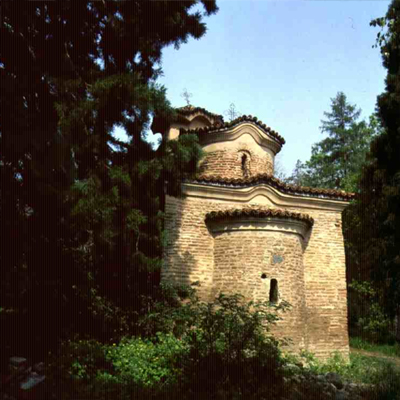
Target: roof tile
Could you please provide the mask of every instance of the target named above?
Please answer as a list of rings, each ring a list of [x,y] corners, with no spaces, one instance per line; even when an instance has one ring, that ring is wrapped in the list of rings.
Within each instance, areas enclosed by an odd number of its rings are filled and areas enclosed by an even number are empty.
[[[217,118],[223,121],[223,116],[218,114],[213,113],[203,108],[189,105],[189,106],[180,107],[175,109],[179,114],[185,115],[189,115],[196,112],[201,112],[208,116],[213,118]]]
[[[241,209],[230,209],[222,211],[214,211],[206,214],[205,218],[206,222],[211,221],[227,219],[234,218],[244,218],[248,217],[257,218],[266,218],[275,217],[287,219],[294,219],[306,222],[310,226],[312,226],[314,222],[313,218],[307,214],[288,211],[286,210],[270,208],[261,207],[257,208],[253,207],[246,207]]]
[[[238,125],[243,122],[248,122],[253,123],[263,130],[269,135],[276,139],[280,145],[285,144],[285,139],[261,121],[260,122],[257,118],[250,115],[244,115],[230,122],[220,122],[218,121],[215,125],[211,126],[193,129],[187,130],[183,128],[180,129],[181,134],[201,134],[213,132],[219,132],[227,130]]]
[[[227,178],[219,176],[214,176],[198,175],[193,179],[190,180],[191,182],[230,187],[244,187],[253,186],[261,184],[267,184],[285,193],[292,194],[304,195],[312,197],[334,199],[336,200],[349,201],[355,198],[355,194],[343,191],[330,189],[314,188],[287,184],[284,182],[268,174],[260,174],[246,178]]]

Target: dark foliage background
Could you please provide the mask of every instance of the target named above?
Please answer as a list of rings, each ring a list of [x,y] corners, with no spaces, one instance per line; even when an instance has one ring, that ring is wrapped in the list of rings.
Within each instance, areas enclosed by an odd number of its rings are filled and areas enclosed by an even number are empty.
[[[36,2],[19,0],[1,3],[0,80],[0,136],[1,210],[0,291],[2,356],[13,353],[39,355],[62,338],[78,332],[107,340],[133,329],[133,324],[146,306],[145,298],[156,295],[163,244],[163,208],[164,182],[169,181],[167,190],[177,196],[182,173],[192,173],[201,154],[196,138],[188,136],[174,143],[162,143],[156,151],[145,139],[154,113],[173,119],[175,114],[166,98],[165,88],[156,84],[163,47],[172,44],[178,47],[192,37],[198,39],[206,33],[204,18],[218,11],[214,1],[148,1],[138,2],[98,1],[48,1]],[[126,143],[112,135],[116,126],[124,127],[129,139]],[[200,11],[192,11],[196,4],[201,4]]]

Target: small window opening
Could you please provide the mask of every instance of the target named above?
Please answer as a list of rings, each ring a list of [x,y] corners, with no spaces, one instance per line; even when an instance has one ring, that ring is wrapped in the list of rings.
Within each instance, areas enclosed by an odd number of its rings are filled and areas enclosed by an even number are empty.
[[[269,300],[272,303],[277,303],[278,299],[278,283],[276,279],[271,279],[270,285]]]
[[[261,277],[262,279],[266,279],[267,275],[264,273],[262,273]]]
[[[241,168],[244,176],[247,177],[249,174],[249,162],[247,154],[242,154],[241,161]]]
[[[245,170],[246,166],[247,156],[248,155],[244,154],[242,156],[241,162],[242,160],[242,169]]]

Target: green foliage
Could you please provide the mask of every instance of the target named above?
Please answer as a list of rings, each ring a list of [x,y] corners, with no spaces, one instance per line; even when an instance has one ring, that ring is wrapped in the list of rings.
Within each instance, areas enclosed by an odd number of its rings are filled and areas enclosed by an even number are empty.
[[[359,325],[366,333],[371,335],[371,337],[375,337],[380,338],[378,340],[382,340],[381,338],[387,331],[390,325],[390,320],[384,313],[381,307],[377,303],[373,303],[370,307],[368,315],[365,318],[361,317],[358,322]]]
[[[182,372],[179,367],[181,361],[188,353],[189,349],[186,343],[176,338],[171,334],[167,334],[157,333],[155,342],[139,338],[124,339],[116,346],[109,347],[106,352],[106,359],[111,362],[115,370],[115,374],[121,382],[127,382],[132,381],[139,386],[156,388],[167,387],[177,383]]]
[[[382,400],[400,400],[400,375],[399,371],[394,368],[393,365],[387,364],[384,367],[377,371],[377,372],[374,376],[374,382],[376,386],[374,393],[377,399]]]
[[[50,365],[50,381],[59,384],[64,395],[59,398],[82,398],[86,395],[94,399],[102,399],[118,393],[119,398],[126,399],[136,396],[143,398],[170,398],[179,393],[182,399],[236,396],[240,398],[256,399],[262,396],[277,400],[283,391],[283,364],[278,341],[268,334],[270,326],[278,320],[277,312],[283,311],[289,306],[284,302],[279,306],[258,302],[244,302],[240,296],[228,296],[220,295],[213,303],[201,303],[190,288],[175,288],[166,285],[163,290],[164,298],[169,301],[164,318],[172,320],[172,329],[168,332],[158,332],[154,336],[146,338],[126,336],[120,342],[104,345],[94,341],[73,341],[65,343]],[[173,301],[189,293],[190,299],[179,306]],[[157,308],[155,313],[159,318],[163,317]],[[178,334],[173,333],[179,325]],[[161,326],[168,330],[167,323]]]
[[[340,353],[336,353],[332,354],[330,358],[325,362],[321,362],[314,357],[311,353],[307,352],[303,352],[300,357],[305,359],[305,365],[309,367],[315,374],[322,374],[330,372],[334,372],[342,376],[348,377],[352,375],[352,369],[358,364],[353,362],[348,363]]]
[[[382,386],[399,375],[399,371],[394,370],[390,361],[378,357],[374,357],[350,353],[350,359],[346,360],[340,353],[334,353],[325,361],[321,361],[316,358],[314,354],[307,351],[303,351],[298,355],[292,355],[284,357],[292,364],[296,364],[303,365],[303,370],[317,375],[325,374],[331,372],[336,373],[346,380],[353,382],[371,384],[382,384]]]
[[[184,171],[193,172],[200,155],[200,147],[193,137],[162,145],[156,150],[146,141],[151,117],[158,113],[170,120],[175,114],[166,98],[166,89],[154,82],[162,71],[159,67],[163,48],[169,45],[180,46],[191,37],[200,38],[206,33],[205,18],[218,10],[215,1],[157,2],[82,1],[78,2],[43,1],[39,3],[23,0],[1,4],[2,23],[0,95],[1,213],[1,260],[0,306],[18,310],[19,322],[8,321],[9,333],[2,328],[1,336],[13,346],[15,336],[11,331],[32,332],[30,336],[40,338],[41,346],[31,344],[26,346],[41,353],[48,346],[47,335],[56,343],[58,338],[76,331],[113,337],[132,328],[133,314],[145,309],[141,299],[152,294],[159,281],[159,270],[161,266],[164,186],[166,180],[171,194],[177,194]],[[119,140],[114,133],[116,127],[124,128],[128,141]],[[52,334],[44,333],[47,319],[52,319]]]
[[[276,313],[288,309],[288,304],[283,302],[279,305],[272,305],[268,302],[245,302],[241,295],[226,296],[221,294],[211,303],[202,303],[195,298],[174,313],[179,324],[187,327],[182,336],[189,346],[189,353],[183,361],[184,374],[183,386],[188,393],[200,396],[209,396],[217,392],[240,396],[255,396],[268,395],[273,398],[279,394],[282,389],[282,366],[279,348],[280,342],[267,334],[271,325],[281,318]],[[262,375],[264,379],[264,384],[259,380]]]
[[[361,228],[363,235],[363,242],[359,244],[360,253],[364,253],[365,261],[365,266],[370,272],[371,277],[374,281],[376,286],[385,288],[384,306],[386,311],[392,319],[397,313],[398,321],[400,314],[400,275],[399,271],[400,255],[399,245],[400,237],[400,161],[398,150],[400,146],[400,119],[398,111],[400,104],[399,70],[400,50],[400,38],[398,34],[400,25],[400,4],[399,0],[393,0],[389,6],[386,16],[372,21],[372,25],[381,27],[385,30],[378,33],[377,43],[380,47],[383,64],[387,71],[385,91],[378,97],[377,108],[379,118],[385,131],[373,141],[367,164],[364,169],[360,183],[360,197],[357,203],[357,210],[361,223]],[[397,339],[400,340],[400,324],[397,330]]]
[[[360,175],[362,166],[372,138],[379,130],[379,125],[376,117],[371,116],[368,124],[364,121],[358,122],[361,110],[357,110],[355,105],[348,103],[346,95],[341,91],[331,100],[331,112],[324,112],[326,120],[322,120],[321,132],[329,135],[312,147],[311,159],[304,163],[298,161],[292,177],[288,178],[288,182],[299,185],[313,187],[318,187],[343,190],[355,193]]]
[[[162,282],[155,291],[151,295],[142,297],[143,311],[137,323],[138,332],[145,337],[153,337],[159,332],[167,333],[172,332],[178,337],[181,337],[188,328],[194,318],[192,308],[188,307],[182,308],[182,303],[196,299],[194,284],[192,286],[182,285],[173,285],[167,282]]]
[[[400,357],[400,344],[394,342],[394,339],[388,343],[382,344],[378,344],[370,342],[360,337],[350,337],[350,345],[352,348],[359,349],[382,354],[393,357]]]
[[[142,398],[152,398],[158,393],[165,393],[176,388],[177,381],[182,371],[179,368],[179,360],[187,351],[184,343],[170,334],[158,334],[152,341],[139,338],[125,338],[118,344],[105,345],[94,340],[78,340],[64,342],[57,353],[51,356],[46,372],[51,390],[59,399],[105,399],[110,398],[131,399],[133,395]]]
[[[357,324],[368,338],[374,342],[379,341],[381,342],[387,340],[391,321],[381,306],[383,297],[382,292],[373,287],[372,283],[368,281],[361,282],[357,281],[353,281],[349,286],[350,289],[354,290],[357,295],[357,303],[360,304],[360,314],[358,318]]]
[[[51,354],[46,367],[46,377],[52,393],[57,394],[57,398],[62,399],[69,399],[74,398],[78,399],[91,398],[94,393],[95,383],[102,380],[97,378],[112,371],[112,364],[107,362],[105,356],[105,346],[94,340],[69,340],[63,342],[55,354]],[[99,382],[97,387],[102,389],[105,396],[112,390],[111,385],[105,385]],[[107,398],[105,397],[92,397],[95,398]]]

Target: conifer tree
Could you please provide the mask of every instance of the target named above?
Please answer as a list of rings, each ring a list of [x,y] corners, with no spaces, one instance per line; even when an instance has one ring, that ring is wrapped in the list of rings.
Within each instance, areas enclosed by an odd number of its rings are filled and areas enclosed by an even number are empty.
[[[358,121],[361,111],[347,101],[346,95],[342,92],[338,92],[335,98],[331,98],[331,111],[324,113],[326,119],[321,121],[321,132],[329,135],[325,139],[313,145],[311,158],[304,163],[298,162],[293,176],[289,181],[295,182],[304,186],[318,187],[356,192],[358,178],[371,140],[378,128],[374,117],[370,118],[369,125],[364,121]]]
[[[400,74],[399,70],[400,56],[400,1],[394,0],[390,5],[386,16],[372,21],[370,25],[383,27],[382,31],[378,33],[377,41],[380,46],[383,64],[387,71],[385,91],[378,98],[377,105],[378,115],[385,131],[372,142],[368,163],[364,169],[360,185],[360,198],[357,205],[364,245],[360,245],[360,252],[363,256],[363,268],[367,270],[377,284],[384,288],[386,309],[392,317],[397,313],[398,322],[397,329],[397,338],[400,342],[400,194],[400,159],[399,155],[400,143]]]
[[[2,242],[0,258],[2,266],[1,287],[2,304],[15,308],[17,303],[31,315],[59,316],[59,324],[63,327],[77,317],[76,307],[90,324],[94,315],[101,315],[103,327],[108,328],[111,318],[123,320],[117,312],[128,305],[132,309],[141,307],[139,299],[147,294],[156,281],[157,274],[148,272],[159,270],[162,250],[162,201],[164,181],[168,179],[170,194],[177,194],[183,169],[193,170],[200,155],[200,149],[194,137],[187,136],[176,142],[162,145],[155,151],[145,138],[153,114],[157,111],[173,119],[174,113],[166,98],[166,90],[155,82],[161,72],[160,63],[163,48],[172,44],[177,48],[191,37],[198,39],[207,32],[203,17],[217,12],[215,1],[143,1],[139,2],[101,1],[33,1],[1,2],[0,85],[0,125]],[[113,133],[116,126],[123,127],[130,139],[126,142],[119,140]],[[19,281],[21,291],[16,297],[12,281]],[[191,11],[197,3],[203,5],[204,13]],[[115,276],[114,287],[109,286]]]

